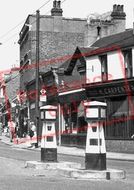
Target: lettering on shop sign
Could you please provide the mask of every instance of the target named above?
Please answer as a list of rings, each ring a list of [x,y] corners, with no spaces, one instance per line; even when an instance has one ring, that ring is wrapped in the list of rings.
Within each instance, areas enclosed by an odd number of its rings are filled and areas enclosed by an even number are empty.
[[[104,88],[100,87],[101,88],[96,87],[95,91],[94,89],[90,89],[89,92],[89,96],[94,95],[98,96],[103,95],[103,96],[106,95],[113,95],[124,94],[128,95],[127,94],[134,92],[134,86],[133,84],[129,85],[128,84],[124,86],[109,87],[102,87]]]

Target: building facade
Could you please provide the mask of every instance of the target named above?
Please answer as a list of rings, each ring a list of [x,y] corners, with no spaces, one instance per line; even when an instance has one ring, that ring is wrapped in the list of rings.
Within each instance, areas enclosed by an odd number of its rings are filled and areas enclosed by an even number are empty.
[[[64,84],[64,89],[63,87],[59,89],[58,98],[61,106],[65,106],[67,110],[65,114],[63,112],[62,121],[62,129],[66,131],[65,125],[66,121],[69,128],[69,134],[61,134],[61,142],[65,145],[84,146],[86,141],[85,142],[86,134],[86,121],[84,118],[84,102],[87,101],[89,102],[93,100],[107,103],[107,119],[105,125],[104,125],[107,149],[107,150],[112,151],[118,151],[122,152],[126,151],[132,153],[134,143],[133,139],[134,129],[134,112],[133,107],[134,99],[133,95],[134,91],[134,47],[133,28],[124,32],[103,38],[95,42],[92,47],[88,48],[77,48],[72,58],[69,62],[67,68],[64,72],[64,76],[62,78],[62,84]],[[74,84],[67,83],[66,75],[70,76],[70,80],[72,80]],[[81,118],[82,123],[79,122],[79,118]],[[74,88],[69,88],[72,84]],[[76,128],[76,134],[73,134]],[[73,126],[75,122],[76,127]],[[77,75],[75,74],[72,74],[77,72]]]
[[[107,14],[102,15],[99,19],[96,17],[90,17],[89,22],[87,19],[75,18],[64,18],[62,15],[63,11],[60,5],[60,1],[54,1],[50,16],[40,15],[40,35],[39,44],[40,66],[40,71],[46,72],[53,66],[59,66],[73,54],[77,46],[83,47],[88,46],[94,42],[99,38],[113,34],[118,33],[125,30],[125,18],[126,16],[122,5],[114,5],[113,10]],[[35,78],[35,73],[36,51],[36,15],[29,15],[26,20],[22,29],[20,32],[19,45],[20,43],[20,68],[21,80],[20,91],[24,90],[27,83]]]
[[[3,74],[1,82],[0,91],[1,109],[1,114],[0,118],[4,128],[8,126],[8,121],[12,119],[14,122],[18,122],[18,117],[19,117],[16,113],[16,108],[19,104],[19,101],[17,96],[19,92],[20,83],[20,79],[19,68],[15,67],[8,71],[7,71],[4,73]]]
[[[77,46],[83,47],[88,46],[94,43],[98,39],[105,36],[110,35],[114,33],[118,33],[125,30],[125,21],[126,15],[124,9],[122,5],[114,5],[112,11],[107,14],[103,15],[99,18],[95,16],[88,19],[74,18],[66,18],[62,16],[63,12],[61,6],[60,1],[53,0],[53,7],[51,10],[51,16],[44,15],[40,15],[39,46],[39,73],[49,73],[53,67],[53,77],[55,78],[56,76],[54,69],[56,69],[72,56]],[[27,93],[29,94],[28,89],[35,88],[31,82],[35,79],[36,64],[36,15],[29,15],[26,20],[22,29],[20,32],[19,45],[20,43],[20,97],[24,98]],[[29,118],[35,119],[35,102],[29,101],[29,98],[25,98],[25,101],[23,101],[21,107],[28,110],[29,109],[27,114]],[[31,83],[32,87],[29,86]]]

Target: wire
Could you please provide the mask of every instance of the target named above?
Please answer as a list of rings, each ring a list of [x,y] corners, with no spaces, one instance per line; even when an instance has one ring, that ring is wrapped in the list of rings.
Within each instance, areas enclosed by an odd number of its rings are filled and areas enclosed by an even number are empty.
[[[49,13],[50,13],[51,10],[50,10],[44,14],[47,15]],[[64,0],[60,3],[62,4],[67,0]],[[35,23],[37,21],[33,21],[31,24],[31,25]],[[50,1],[51,1],[52,0],[50,0]],[[41,7],[42,7],[42,6],[41,5]]]
[[[25,21],[25,19],[22,21],[14,27],[4,34],[5,35],[0,36],[0,39],[4,38],[6,36],[11,32],[17,28],[19,26]]]
[[[18,33],[16,33],[14,34],[6,40],[2,42],[4,43],[3,44],[7,43],[9,41],[14,38],[14,37],[18,35]]]
[[[49,0],[40,7],[39,6],[39,11],[41,9],[51,1],[52,0]]]
[[[0,36],[0,39],[4,38],[6,36],[11,32],[17,28],[19,26],[25,22],[25,19],[22,21],[14,27],[11,29],[6,33],[4,35]],[[13,37],[18,35],[18,33],[17,33],[13,35],[3,42],[6,43],[12,39],[15,38]],[[37,9],[40,10],[51,1],[53,0],[48,0],[47,2],[42,5],[42,6]],[[64,0],[60,3],[62,4],[67,0]],[[37,21],[33,21],[31,24],[31,25],[35,23]],[[50,11],[49,9],[49,11],[44,14],[47,15]],[[32,14],[36,13],[36,12],[35,10]]]
[[[24,18],[22,21],[12,28],[7,32],[1,36],[0,35],[0,39],[1,39],[8,35],[8,34],[14,30],[26,21],[25,20]],[[53,0],[49,0],[46,2],[40,7],[37,9],[40,10],[41,9],[51,1]],[[33,14],[37,11],[35,11],[31,14]]]

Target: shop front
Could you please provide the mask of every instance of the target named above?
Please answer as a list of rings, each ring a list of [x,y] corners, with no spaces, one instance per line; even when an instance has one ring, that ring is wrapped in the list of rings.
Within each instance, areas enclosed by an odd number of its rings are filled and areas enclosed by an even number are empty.
[[[104,128],[105,130],[105,134],[107,149],[108,151],[127,152],[133,153],[134,139],[133,140],[134,134],[134,105],[133,107],[134,101],[134,79],[130,79],[126,80],[127,79],[117,80],[109,82],[102,83],[98,83],[94,85],[88,84],[84,85],[84,86],[86,90],[86,94],[88,99],[93,99],[91,98],[95,97],[95,99],[103,99],[107,104],[107,113],[106,124]]]

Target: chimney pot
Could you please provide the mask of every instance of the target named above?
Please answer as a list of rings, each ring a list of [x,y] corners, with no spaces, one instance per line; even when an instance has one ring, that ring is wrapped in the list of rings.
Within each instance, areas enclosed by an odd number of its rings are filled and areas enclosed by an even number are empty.
[[[62,16],[63,9],[62,11],[61,6],[61,1],[60,0],[58,1],[54,0],[53,4],[53,8],[51,10],[51,15],[54,16]]]
[[[61,8],[61,1],[59,0],[57,3],[57,8]]]
[[[117,11],[121,12],[119,11],[121,11],[120,7],[121,8],[119,4],[117,7]]]
[[[114,4],[113,7],[113,12],[111,13],[111,17],[114,19],[118,19],[125,20],[126,15],[124,11],[124,6],[122,5],[118,5]]]
[[[54,0],[53,3],[53,8],[56,8],[56,0]]]
[[[117,5],[115,3],[113,6],[113,12],[116,12],[117,10]]]
[[[121,5],[121,12],[124,12],[124,5]]]

